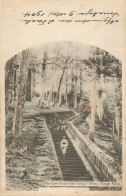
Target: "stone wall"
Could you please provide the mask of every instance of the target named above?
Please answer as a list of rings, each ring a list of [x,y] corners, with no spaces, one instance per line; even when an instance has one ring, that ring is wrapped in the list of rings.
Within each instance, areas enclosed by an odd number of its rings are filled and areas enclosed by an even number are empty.
[[[69,122],[68,126],[67,127],[66,134],[67,132],[68,136],[72,138],[72,141],[76,142],[78,145],[79,150],[85,155],[87,159],[92,166],[95,171],[100,175],[101,173],[103,176],[105,178],[101,180],[111,181],[115,181],[119,182],[121,181],[121,177],[120,172],[121,174],[121,169],[117,162],[111,157],[108,155],[102,150],[94,143],[90,140],[89,141],[88,137],[83,135],[75,126],[72,122]],[[76,149],[77,150],[78,152],[78,149]]]

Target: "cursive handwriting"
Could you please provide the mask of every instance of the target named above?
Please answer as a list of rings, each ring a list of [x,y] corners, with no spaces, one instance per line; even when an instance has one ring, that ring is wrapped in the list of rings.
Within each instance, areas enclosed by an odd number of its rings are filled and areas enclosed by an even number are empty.
[[[82,24],[91,23],[103,23],[107,25],[111,25],[119,22],[119,14],[120,13],[111,11],[112,12],[96,11],[92,10],[94,9],[89,9],[88,11],[82,12],[78,12],[73,10],[69,12],[51,12],[47,13],[42,10],[37,11],[37,12],[30,13],[29,11],[25,13],[22,13],[23,17],[20,21],[27,25],[31,23],[33,23],[39,25],[48,25],[56,23],[65,23],[63,24],[76,23]]]

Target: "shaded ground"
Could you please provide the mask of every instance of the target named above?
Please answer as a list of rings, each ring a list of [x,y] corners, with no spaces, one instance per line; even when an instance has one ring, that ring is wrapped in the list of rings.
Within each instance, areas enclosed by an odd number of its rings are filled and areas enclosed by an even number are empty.
[[[7,144],[6,163],[6,169],[7,189],[10,190],[35,190],[42,186],[43,185],[43,181],[48,180],[58,180],[62,179],[61,170],[60,172],[59,166],[52,141],[51,135],[47,126],[44,116],[38,114],[42,111],[36,106],[36,101],[33,102],[26,102],[25,107],[23,123],[22,136],[22,145],[18,147],[14,145],[10,146],[7,138],[6,139]],[[9,110],[8,116],[8,120],[13,118],[13,115],[14,111],[12,106],[11,105],[11,110]],[[12,122],[9,120],[10,124]],[[7,128],[8,132],[9,128]]]

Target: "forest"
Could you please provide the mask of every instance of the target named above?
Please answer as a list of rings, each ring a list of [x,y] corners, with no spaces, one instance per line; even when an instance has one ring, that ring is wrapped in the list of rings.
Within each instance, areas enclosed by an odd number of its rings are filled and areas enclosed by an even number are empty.
[[[14,56],[8,60],[5,66],[5,99],[6,129],[6,145],[8,150],[10,149],[14,150],[16,148],[19,152],[24,150],[23,129],[24,118],[27,104],[31,109],[33,103],[33,110],[31,114],[29,110],[29,115],[37,112],[37,110],[41,112],[47,112],[63,110],[71,110],[75,115],[83,113],[85,111],[87,112],[86,123],[82,122],[77,126],[82,129],[82,132],[86,131],[86,133],[91,141],[95,143],[104,150],[104,144],[102,145],[102,137],[106,145],[105,146],[109,145],[109,140],[104,139],[109,133],[111,137],[114,153],[112,154],[108,146],[106,153],[107,153],[114,157],[119,164],[121,164],[122,154],[122,75],[121,62],[108,52],[96,47],[69,42],[64,42],[60,43],[54,43],[27,49]],[[100,130],[101,138],[97,140],[99,132]],[[34,105],[36,105],[36,109],[34,111]],[[25,148],[30,148],[27,144]]]

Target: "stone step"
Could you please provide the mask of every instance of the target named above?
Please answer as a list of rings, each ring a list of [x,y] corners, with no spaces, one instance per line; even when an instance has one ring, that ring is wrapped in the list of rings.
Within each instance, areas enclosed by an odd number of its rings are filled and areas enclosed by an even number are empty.
[[[64,180],[82,180],[80,179],[91,181],[93,180],[92,177],[86,169],[82,161],[78,155],[72,144],[70,140],[66,134],[65,132],[61,131],[52,130],[51,132],[54,144],[56,151],[60,166]],[[63,138],[65,135],[68,142],[68,146],[66,152],[66,154],[67,155],[63,156],[62,151],[60,145],[60,143]]]

